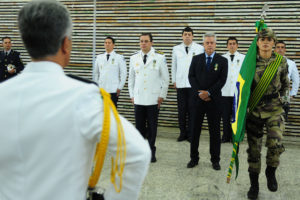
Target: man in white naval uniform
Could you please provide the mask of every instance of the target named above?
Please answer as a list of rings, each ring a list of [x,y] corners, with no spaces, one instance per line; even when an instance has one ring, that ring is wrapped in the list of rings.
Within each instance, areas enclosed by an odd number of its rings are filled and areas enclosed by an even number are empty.
[[[20,33],[24,44],[32,60],[21,74],[0,84],[0,124],[1,128],[0,137],[0,200],[86,200],[86,193],[93,162],[93,155],[103,127],[103,102],[96,85],[79,81],[65,75],[63,69],[69,62],[72,45],[71,37],[72,31],[72,24],[70,16],[65,6],[53,0],[36,0],[27,4],[20,10],[18,20]],[[124,130],[126,143],[126,156],[123,177],[123,187],[120,193],[115,192],[113,184],[109,185],[104,195],[104,200],[137,200],[139,191],[147,172],[150,161],[150,149],[147,141],[143,139],[133,125],[120,116]],[[118,135],[115,118],[111,116],[111,121],[108,151],[115,155]]]
[[[132,56],[130,58],[128,86],[131,100],[134,105],[136,127],[144,137],[148,139],[152,153],[151,162],[156,162],[156,158],[155,154],[156,150],[155,143],[157,132],[157,123],[160,106],[164,99],[166,99],[169,82],[169,75],[165,57],[162,53],[158,52],[152,47],[153,41],[151,33],[143,33],[140,37],[140,48],[142,49]]]
[[[118,97],[125,84],[127,71],[126,68],[126,62],[123,56],[119,54],[114,51],[115,43],[115,38],[108,36],[105,40],[104,44],[106,52],[97,56],[95,63],[93,75],[93,80],[98,83],[99,87],[105,89],[111,96],[112,101],[114,102],[115,106],[117,106]]]
[[[190,132],[191,119],[190,115],[192,107],[190,106],[191,102],[191,86],[188,79],[188,75],[191,62],[193,56],[200,54],[204,52],[203,46],[193,42],[193,30],[189,27],[185,27],[182,32],[182,38],[183,42],[178,45],[173,47],[172,56],[172,82],[177,91],[178,120],[180,132],[179,138],[178,136],[177,141],[179,142],[188,139],[189,141],[191,137]]]
[[[227,40],[227,47],[228,51],[227,53],[223,55],[228,61],[228,70],[226,82],[221,91],[222,93],[222,98],[223,106],[222,104],[223,111],[222,109],[223,129],[223,134],[221,142],[223,143],[232,141],[231,140],[232,136],[231,119],[233,102],[235,87],[236,89],[236,83],[241,66],[245,57],[245,55],[240,53],[237,51],[238,47],[238,41],[236,37],[229,37]]]
[[[292,87],[289,93],[290,100],[289,101],[293,100],[293,98],[297,95],[299,87],[299,73],[295,62],[290,59],[289,59],[286,57],[288,65],[288,76],[290,81],[292,81]],[[274,51],[279,54],[283,56],[285,56],[286,52],[286,45],[284,41],[280,40],[276,43],[275,49]],[[284,107],[285,113],[285,118],[286,120],[289,118],[287,118],[289,110],[289,105],[285,105]]]

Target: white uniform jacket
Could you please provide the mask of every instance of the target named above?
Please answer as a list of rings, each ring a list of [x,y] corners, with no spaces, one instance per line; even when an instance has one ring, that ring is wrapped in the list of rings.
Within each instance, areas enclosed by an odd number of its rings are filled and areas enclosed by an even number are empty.
[[[165,99],[167,95],[168,88],[169,82],[169,74],[166,61],[165,56],[159,53],[155,52],[155,48],[151,48],[150,52],[148,52],[148,56],[146,64],[143,63],[143,58],[142,51],[137,51],[139,52],[130,57],[130,64],[128,84],[130,98],[134,98],[134,104],[141,105],[153,105],[157,104],[158,97]]]
[[[229,52],[228,52],[222,56],[228,59],[228,67],[227,78],[226,82],[221,91],[222,92],[222,96],[231,97],[233,97],[236,86],[236,81],[237,81],[240,70],[245,57],[245,55],[240,53],[237,50],[234,54],[234,58],[232,62],[230,57],[231,53]]]
[[[119,54],[118,54],[114,51],[113,50],[110,54],[109,60],[107,60],[107,53],[105,53],[98,55],[95,62],[93,78],[94,81],[97,82],[100,88],[104,88],[108,93],[116,93],[118,89],[122,90],[124,86],[126,80],[127,70],[126,66],[126,62],[123,56]]]
[[[292,80],[292,88],[290,92],[290,96],[296,96],[298,91],[299,85],[299,73],[295,62],[289,59],[287,59],[288,67],[288,76],[290,80],[291,82]]]
[[[1,129],[0,136],[0,200],[85,200],[88,182],[91,171],[95,146],[99,139],[103,121],[103,103],[96,85],[85,83],[65,76],[62,67],[52,62],[30,62],[20,75],[0,84],[0,91],[1,95],[0,102],[0,125]],[[115,193],[112,183],[105,193],[105,200],[136,200],[144,178],[147,172],[150,159],[150,149],[148,144],[130,122],[121,117],[126,139],[127,153],[123,177],[123,188],[121,193]],[[111,131],[109,141],[108,150],[115,156],[116,150],[117,137],[116,123],[112,116],[111,121]]]
[[[179,88],[191,88],[191,86],[188,79],[189,70],[192,59],[192,57],[199,54],[204,53],[204,47],[194,42],[192,42],[189,48],[188,55],[186,52],[184,43],[182,43],[178,45],[173,47],[172,56],[172,84],[176,83],[176,87]]]

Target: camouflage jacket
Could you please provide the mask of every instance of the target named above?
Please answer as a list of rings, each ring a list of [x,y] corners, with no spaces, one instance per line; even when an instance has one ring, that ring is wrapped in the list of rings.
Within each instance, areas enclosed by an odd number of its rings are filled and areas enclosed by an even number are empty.
[[[265,118],[271,114],[278,114],[282,113],[282,105],[287,102],[287,97],[289,93],[288,67],[286,58],[283,58],[279,66],[277,71],[268,87],[259,103],[254,109],[252,114],[257,115],[261,115],[262,118],[265,114]],[[274,61],[276,57],[275,53],[272,53],[271,59],[263,59],[258,54],[256,62],[256,70],[254,78],[251,87],[251,91],[253,91],[264,73],[266,68],[270,63]],[[276,98],[264,99],[264,96],[272,95],[276,94],[280,95]]]

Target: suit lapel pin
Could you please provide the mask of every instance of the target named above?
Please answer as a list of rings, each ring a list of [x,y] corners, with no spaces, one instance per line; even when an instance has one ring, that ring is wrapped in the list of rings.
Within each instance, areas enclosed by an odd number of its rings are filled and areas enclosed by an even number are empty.
[[[216,63],[214,67],[214,70],[217,71],[218,69],[218,64]]]

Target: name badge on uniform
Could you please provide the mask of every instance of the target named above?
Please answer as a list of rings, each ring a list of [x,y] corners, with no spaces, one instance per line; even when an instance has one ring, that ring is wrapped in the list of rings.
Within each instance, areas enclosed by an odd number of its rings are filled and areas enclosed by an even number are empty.
[[[155,68],[156,64],[156,60],[153,60],[153,68]]]
[[[216,63],[214,67],[214,71],[217,71],[218,69],[218,64]]]
[[[114,57],[112,60],[112,64],[114,64],[114,60],[115,62]]]

